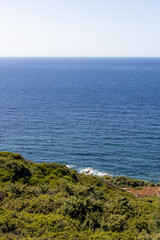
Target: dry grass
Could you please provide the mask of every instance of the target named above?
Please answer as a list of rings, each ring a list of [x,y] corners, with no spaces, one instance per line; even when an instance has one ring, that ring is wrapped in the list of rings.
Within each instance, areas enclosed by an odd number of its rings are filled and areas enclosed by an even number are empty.
[[[156,187],[143,187],[143,188],[139,190],[131,188],[123,188],[124,190],[133,194],[134,196],[139,197],[143,197],[156,196],[160,197],[160,187],[158,186]]]

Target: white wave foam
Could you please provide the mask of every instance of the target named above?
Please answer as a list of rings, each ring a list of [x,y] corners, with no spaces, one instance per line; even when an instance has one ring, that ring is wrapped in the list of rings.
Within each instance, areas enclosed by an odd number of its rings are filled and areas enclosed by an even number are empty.
[[[74,168],[74,165],[66,165],[66,167],[70,168]]]
[[[92,168],[86,168],[82,169],[78,172],[83,173],[85,173],[87,175],[97,175],[102,177],[103,176],[109,176],[111,175],[107,172],[102,172],[104,171],[101,172]]]

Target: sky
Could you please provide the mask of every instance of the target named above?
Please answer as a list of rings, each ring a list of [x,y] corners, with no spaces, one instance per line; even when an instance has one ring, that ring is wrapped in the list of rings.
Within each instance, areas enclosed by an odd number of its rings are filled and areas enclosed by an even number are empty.
[[[0,57],[79,57],[160,57],[160,0],[0,0]]]

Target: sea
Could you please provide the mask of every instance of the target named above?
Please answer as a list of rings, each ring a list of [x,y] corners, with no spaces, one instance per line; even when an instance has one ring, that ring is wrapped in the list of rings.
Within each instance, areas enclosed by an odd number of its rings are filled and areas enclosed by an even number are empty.
[[[152,182],[160,182],[160,58],[0,58],[0,151],[8,151],[20,153],[27,159],[39,163],[45,162],[49,163],[56,162],[64,164],[80,172],[86,171],[96,175],[123,176],[146,180]]]

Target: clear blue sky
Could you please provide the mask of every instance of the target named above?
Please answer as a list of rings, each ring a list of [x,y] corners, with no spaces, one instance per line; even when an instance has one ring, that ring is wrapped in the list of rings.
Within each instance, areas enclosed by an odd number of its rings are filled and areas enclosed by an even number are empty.
[[[160,57],[160,0],[0,0],[0,56],[59,56],[110,57],[125,57],[129,56],[154,57]]]

